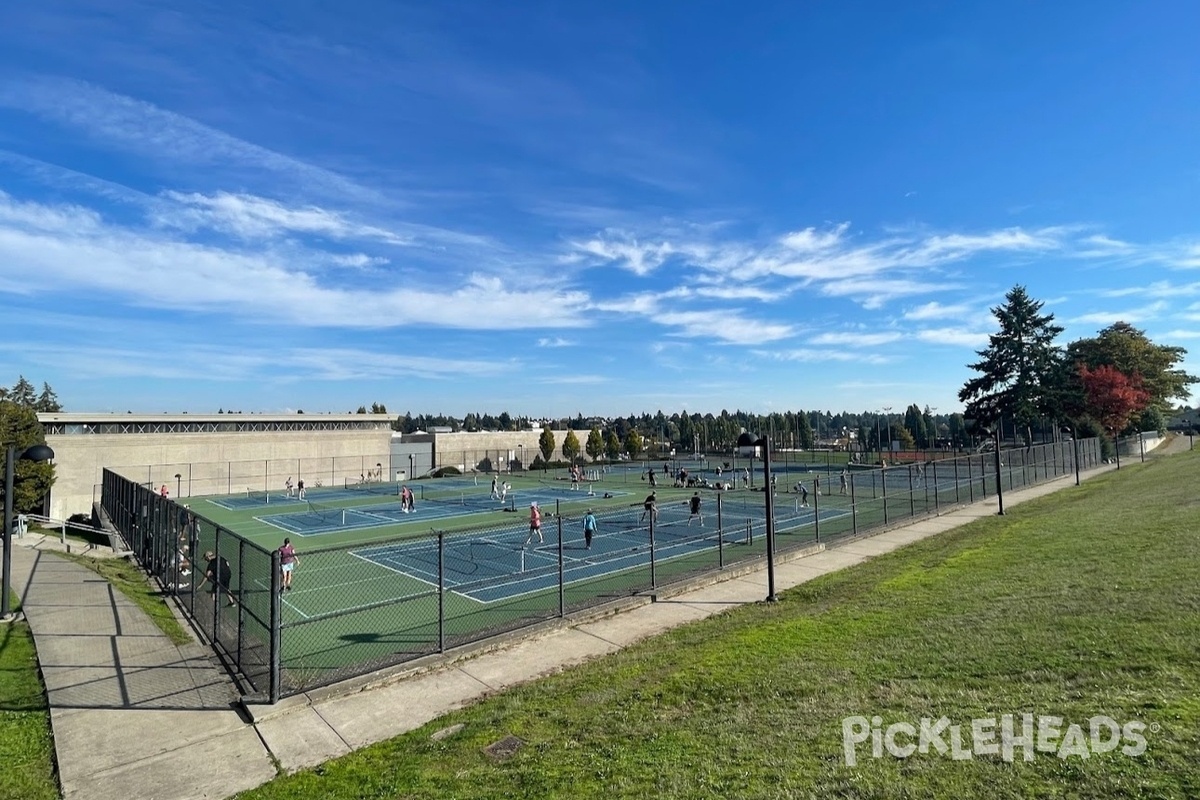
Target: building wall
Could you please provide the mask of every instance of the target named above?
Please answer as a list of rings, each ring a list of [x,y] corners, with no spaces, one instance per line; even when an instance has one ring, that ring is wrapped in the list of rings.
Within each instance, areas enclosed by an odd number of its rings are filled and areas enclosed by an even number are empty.
[[[304,478],[308,484],[340,485],[382,465],[388,469],[392,431],[387,426],[390,418],[383,415],[286,415],[268,418],[255,415],[255,419],[304,420],[347,420],[351,425],[383,422],[384,426],[368,429],[246,431],[210,433],[46,433],[46,443],[55,451],[56,481],[50,496],[50,515],[57,518],[90,512],[93,501],[98,500],[102,471],[106,467],[139,482],[168,487],[170,497],[228,493],[249,490],[281,491],[286,478]],[[61,430],[64,416],[74,418],[69,430],[78,431],[91,424],[104,423],[105,415],[43,415],[38,418],[48,430]],[[169,418],[165,415],[135,418],[153,423]],[[123,422],[133,421],[126,415],[112,415]]]
[[[500,432],[393,434],[389,415],[151,415],[55,413],[38,415],[47,432],[46,443],[55,451],[56,481],[50,495],[49,512],[55,518],[90,512],[93,502],[98,500],[103,469],[107,467],[131,479],[157,487],[166,486],[172,498],[253,491],[281,491],[287,478],[304,478],[308,485],[341,485],[379,469],[384,480],[417,477],[442,466],[453,466],[465,471],[475,470],[486,457],[496,470],[507,470],[512,459],[523,458],[527,467],[537,455],[541,430]],[[264,428],[276,425],[285,429],[196,432],[189,426],[249,424]],[[287,430],[297,425],[343,425],[341,429]],[[555,430],[556,452],[551,458],[560,458],[566,430]],[[588,432],[576,431],[582,446]],[[117,427],[127,432],[95,433]]]
[[[452,466],[465,471],[475,470],[485,457],[490,461],[494,470],[507,471],[510,459],[524,459],[524,464],[527,468],[539,453],[539,440],[542,430],[529,431],[481,432],[436,433],[434,445],[434,467]],[[566,430],[554,430],[556,450],[551,459],[561,458],[561,445],[567,434]],[[581,447],[586,441],[588,431],[577,431],[576,436],[580,439]]]

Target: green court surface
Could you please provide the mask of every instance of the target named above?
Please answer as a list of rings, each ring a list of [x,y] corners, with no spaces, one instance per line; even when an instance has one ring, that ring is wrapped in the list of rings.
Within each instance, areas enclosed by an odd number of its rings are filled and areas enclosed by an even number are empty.
[[[756,488],[725,491],[670,486],[667,476],[658,477],[654,547],[643,506],[650,483],[618,472],[604,472],[575,488],[553,475],[504,475],[499,481],[510,485],[503,501],[492,497],[490,476],[410,481],[416,506],[406,514],[392,484],[311,488],[304,498],[247,493],[187,500],[201,521],[198,547],[210,548],[213,522],[263,549],[242,548],[230,554],[232,537],[222,537],[223,555],[233,562],[234,594],[260,620],[269,619],[272,578],[269,554],[290,537],[299,557],[291,589],[281,595],[280,651],[285,695],[523,626],[579,608],[663,586],[675,580],[765,555],[765,494]],[[840,538],[995,492],[995,474],[976,473],[974,463],[955,476],[949,469],[928,470],[919,476],[907,468],[850,471],[843,494],[838,473],[793,466],[780,475],[773,501],[777,550]],[[215,604],[219,628],[238,625],[237,651],[265,646],[266,629],[246,625],[239,608]],[[1030,466],[1007,466],[1001,477],[1006,489],[1034,482]],[[588,508],[594,509],[600,527],[592,549],[584,548],[581,518]],[[543,514],[543,539],[527,545],[530,504],[535,501]],[[689,499],[699,494],[704,525],[689,513]],[[806,506],[794,486],[799,481],[809,489]]]

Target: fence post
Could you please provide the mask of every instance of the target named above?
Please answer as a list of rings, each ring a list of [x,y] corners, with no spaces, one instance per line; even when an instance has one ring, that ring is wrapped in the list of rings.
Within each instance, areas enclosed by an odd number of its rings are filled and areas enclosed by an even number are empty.
[[[933,487],[934,491],[935,513],[940,514],[939,484],[937,478],[937,460],[935,459],[930,462],[930,471],[932,474]],[[927,473],[926,480],[928,481],[931,479]]]
[[[969,499],[969,503],[974,503],[973,467],[972,456],[967,455],[968,477]]]
[[[245,604],[244,596],[245,586],[245,552],[246,544],[245,540],[238,539],[238,596],[240,601],[237,607],[237,657],[236,661],[238,669],[243,672],[242,666],[243,654],[243,634],[245,618],[244,608]],[[193,574],[195,574],[195,567],[193,563]],[[194,590],[192,595],[194,603]]]
[[[856,507],[854,473],[849,473],[849,484],[851,500],[852,534],[853,536],[857,537],[857,512]]]
[[[657,508],[655,504],[649,515],[649,550],[650,588],[655,590],[656,586],[655,557],[655,541],[654,536],[655,518]]]
[[[913,483],[913,466],[910,462],[908,466],[908,478],[910,502],[910,518],[915,516],[915,495]]]
[[[886,480],[886,473],[887,467],[881,467],[880,474],[880,482],[882,489],[882,500],[883,520],[885,527],[888,523],[887,491]]]
[[[560,618],[565,618],[564,569],[563,538],[563,523],[560,511],[560,501],[556,499],[556,515],[558,539],[557,544],[558,578],[558,591],[559,613]]]
[[[720,569],[724,569],[723,546],[724,539],[723,530],[722,508],[723,504],[723,492],[717,492],[717,522],[718,544],[718,564]]]
[[[820,543],[819,530],[819,499],[820,495],[819,488],[819,479],[814,479],[813,509],[814,517],[815,542]]]
[[[282,625],[281,564],[279,552],[277,548],[271,552],[271,562],[272,566],[270,612],[271,618],[269,656],[270,663],[269,672],[269,695],[270,703],[277,703],[281,697],[282,661],[281,655],[282,643]]]
[[[444,531],[437,531],[438,567],[438,652],[445,653],[445,615],[444,611],[445,595],[445,584]]]

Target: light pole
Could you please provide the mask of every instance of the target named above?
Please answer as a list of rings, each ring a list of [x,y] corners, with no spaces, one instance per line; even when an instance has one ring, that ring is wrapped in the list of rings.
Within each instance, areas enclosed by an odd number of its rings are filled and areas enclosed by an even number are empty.
[[[761,446],[764,469],[764,481],[763,486],[765,515],[767,572],[768,578],[768,594],[766,599],[769,603],[777,600],[775,589],[774,556],[775,550],[773,508],[773,492],[771,480],[770,451],[770,439],[766,436],[755,439],[750,433],[744,432],[737,439],[738,450],[752,461],[757,448]]]
[[[1071,434],[1073,446],[1074,462],[1076,486],[1080,486],[1080,478],[1079,457],[1077,436],[1075,434],[1075,429],[1070,427],[1063,427],[1062,432]]]
[[[1002,464],[1000,450],[1000,435],[998,425],[997,428],[985,431],[993,438],[994,444],[994,458],[996,479],[997,483],[998,515],[1005,515],[1003,503],[1002,482],[1001,472]]]
[[[182,476],[181,473],[177,473],[173,476],[177,479],[177,488],[176,497],[177,499],[181,497],[181,480]]]
[[[0,620],[7,620],[11,618],[10,598],[11,588],[11,565],[14,479],[15,464],[17,460],[27,460],[37,462],[47,461],[54,458],[54,451],[43,443],[29,446],[18,455],[15,445],[9,445],[7,449],[4,486],[5,490],[3,506],[3,553],[2,576],[0,580]]]
[[[414,470],[414,454],[410,452],[408,455],[409,464],[410,466],[408,475],[408,479],[411,480],[415,479]]]
[[[1121,467],[1120,463],[1119,440],[1117,433],[1115,429],[1110,429],[1113,437],[1113,441],[1116,458],[1116,468],[1118,471]]]
[[[875,416],[875,449],[880,451],[880,461],[883,461],[883,434],[880,430],[880,415],[884,411],[876,411]]]
[[[893,407],[884,407],[884,411],[886,416],[887,436],[888,453],[891,454],[891,445],[892,443],[890,429],[890,412]]]

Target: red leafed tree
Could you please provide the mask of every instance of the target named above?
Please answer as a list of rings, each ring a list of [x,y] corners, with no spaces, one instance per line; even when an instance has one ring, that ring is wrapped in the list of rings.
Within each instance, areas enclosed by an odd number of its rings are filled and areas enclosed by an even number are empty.
[[[1147,407],[1151,398],[1149,393],[1143,389],[1141,376],[1135,373],[1130,377],[1109,365],[1103,365],[1091,370],[1085,364],[1078,364],[1078,374],[1084,389],[1086,412],[1108,430],[1118,433],[1127,427],[1131,419]]]

